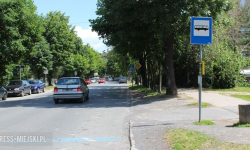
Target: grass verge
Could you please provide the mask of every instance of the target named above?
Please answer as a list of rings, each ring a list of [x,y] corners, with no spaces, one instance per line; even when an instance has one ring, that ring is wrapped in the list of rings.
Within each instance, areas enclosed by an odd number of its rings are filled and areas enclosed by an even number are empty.
[[[248,87],[234,87],[236,88],[224,89],[204,89],[207,90],[217,91],[224,92],[246,92],[250,93],[250,88]]]
[[[232,94],[234,95],[230,95],[233,97],[243,99],[249,101],[250,101],[250,95],[244,95]]]
[[[236,123],[232,125],[234,126],[232,127],[250,127],[250,124],[245,124]]]
[[[49,90],[54,88],[53,84],[52,86],[46,86],[46,90]]]
[[[203,121],[198,122],[200,121],[195,121],[194,124],[197,125],[214,125],[214,122],[213,122],[209,120],[201,120]]]
[[[132,90],[137,90],[141,92],[144,92],[146,95],[146,97],[157,96],[158,94],[158,92],[157,91],[153,91],[149,88],[147,88],[141,85],[133,85],[135,86],[130,86],[129,89]]]
[[[244,150],[250,149],[250,145],[236,144],[224,142],[222,142],[215,138],[213,138],[207,135],[197,131],[193,131],[185,129],[180,128],[178,129],[169,129],[166,134],[165,137],[166,138],[168,143],[169,143],[172,150],[188,150],[201,149],[205,149],[222,150],[220,149],[229,150],[233,150],[237,149]]]
[[[204,108],[208,107],[209,105],[210,107],[210,103],[204,102],[203,101],[201,107]],[[194,103],[187,104],[190,106],[199,106],[199,103],[198,102],[194,102]]]

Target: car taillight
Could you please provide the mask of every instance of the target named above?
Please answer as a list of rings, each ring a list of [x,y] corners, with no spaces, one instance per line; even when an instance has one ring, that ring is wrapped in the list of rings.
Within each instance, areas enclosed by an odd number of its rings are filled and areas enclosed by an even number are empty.
[[[56,87],[54,87],[54,92],[58,92],[58,88]]]
[[[82,91],[82,89],[80,85],[78,88],[77,86],[77,91]]]

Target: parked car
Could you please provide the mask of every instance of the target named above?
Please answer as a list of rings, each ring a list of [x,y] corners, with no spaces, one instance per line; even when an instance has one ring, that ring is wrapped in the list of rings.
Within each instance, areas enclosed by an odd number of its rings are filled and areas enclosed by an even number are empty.
[[[118,77],[114,77],[113,81],[118,81],[120,79]]]
[[[105,78],[100,78],[98,82],[100,85],[100,83],[104,83],[104,85],[106,81]]]
[[[92,82],[88,79],[86,79],[85,82],[87,84],[91,84]]]
[[[59,100],[66,100],[77,99],[81,102],[82,102],[89,99],[89,89],[87,85],[83,79],[79,77],[62,77],[64,78],[60,78],[54,88],[53,97],[53,99],[56,104],[59,103]]]
[[[8,95],[15,95],[23,97],[26,94],[31,95],[31,87],[28,81],[24,80],[12,80],[5,86],[7,87],[5,87],[8,93]]]
[[[0,97],[2,100],[6,100],[7,99],[7,95],[8,95],[7,91],[4,87],[0,86]]]
[[[31,92],[34,93],[38,93],[38,95],[41,91],[44,92],[45,92],[45,82],[44,84],[41,80],[35,79],[31,79],[33,80],[28,80],[29,83],[31,87]]]
[[[126,83],[127,85],[127,78],[125,77],[120,77],[119,81],[119,85],[121,83]]]
[[[90,79],[91,83],[97,83],[97,80],[94,78],[92,78]]]

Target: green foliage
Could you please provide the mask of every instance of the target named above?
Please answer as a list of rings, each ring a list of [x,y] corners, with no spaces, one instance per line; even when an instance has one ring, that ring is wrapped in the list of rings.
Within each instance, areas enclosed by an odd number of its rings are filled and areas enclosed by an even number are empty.
[[[235,19],[228,14],[222,13],[218,18],[218,20],[214,21],[213,32],[213,44],[204,47],[204,59],[206,63],[206,72],[203,83],[204,83],[204,87],[221,88],[231,88],[236,86],[237,81],[239,81],[241,77],[240,76],[240,69],[245,65],[243,60],[244,60],[241,53],[238,49],[237,43],[233,40],[234,33],[227,31],[231,31],[235,28],[234,25]]]
[[[173,49],[173,41],[179,38],[188,36],[190,29],[190,16],[203,16],[212,17],[216,20],[218,14],[222,12],[230,9],[231,5],[226,1],[222,0],[218,0],[215,2],[202,0],[198,1],[197,0],[181,1],[172,1],[170,6],[168,1],[150,1],[118,0],[116,1],[102,0],[98,2],[98,8],[97,12],[98,18],[90,21],[93,29],[95,31],[104,39],[105,43],[113,47],[117,53],[124,56],[128,55],[133,59],[140,61],[144,65],[140,72],[141,76],[143,76],[144,85],[153,88],[154,90],[156,81],[156,76],[159,75],[159,66],[164,66],[165,70],[167,91],[168,94],[173,94],[177,93],[176,89],[173,64],[174,62],[172,55],[173,51],[178,51],[175,46]],[[181,46],[182,52],[186,49],[188,42]],[[116,70],[116,62],[107,62],[113,65],[113,70]],[[175,44],[182,44],[181,41]],[[165,61],[165,65],[160,64]],[[185,64],[190,65],[190,62]],[[187,79],[186,83],[190,82]]]
[[[200,121],[195,121],[194,124],[197,125],[214,125],[214,122],[213,122],[209,120],[201,120],[203,121],[198,122]]]
[[[35,42],[39,41],[41,30],[41,26],[39,16],[35,14],[36,8],[31,0],[17,0],[13,1],[1,1],[0,4],[0,50],[1,48],[0,55],[0,81],[2,81],[4,77],[7,77],[8,73],[5,69],[9,70],[8,65],[15,63],[19,63],[19,61],[25,59],[25,57],[33,47]]]

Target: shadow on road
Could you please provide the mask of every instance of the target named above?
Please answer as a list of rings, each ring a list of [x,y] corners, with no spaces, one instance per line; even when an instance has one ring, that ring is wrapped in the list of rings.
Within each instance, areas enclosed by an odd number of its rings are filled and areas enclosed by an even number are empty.
[[[148,98],[143,98],[144,94],[137,91],[130,91],[126,85],[121,85],[117,86],[91,86],[90,89],[90,98],[87,102],[86,100],[82,103],[76,100],[64,100],[59,102],[59,104],[55,104],[53,100],[53,98],[52,91],[50,95],[38,94],[31,94],[34,95],[38,95],[36,96],[30,97],[29,95],[21,98],[22,97],[11,97],[16,99],[10,100],[0,101],[0,107],[2,108],[15,107],[25,107],[48,108],[66,108],[64,109],[71,108],[101,108],[106,107],[104,108],[119,107],[130,107],[138,105],[142,105],[152,103],[158,101],[163,101],[172,99],[177,97],[163,98],[152,98],[154,97]],[[43,97],[38,97],[38,96],[42,96]]]

